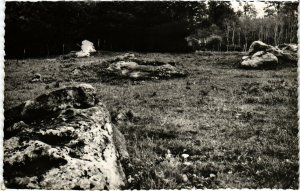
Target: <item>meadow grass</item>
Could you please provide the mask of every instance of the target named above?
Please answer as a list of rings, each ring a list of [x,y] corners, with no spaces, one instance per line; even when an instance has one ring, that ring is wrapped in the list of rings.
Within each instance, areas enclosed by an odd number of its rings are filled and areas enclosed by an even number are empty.
[[[231,54],[202,55],[192,54],[186,54],[134,53],[139,57],[175,62],[177,67],[184,69],[189,73],[188,77],[169,80],[157,80],[135,81],[113,78],[108,78],[101,72],[105,60],[122,53],[103,52],[94,57],[68,60],[50,59],[5,60],[5,110],[15,106],[28,99],[32,99],[40,94],[54,89],[53,83],[60,80],[61,86],[82,82],[89,83],[97,89],[97,95],[112,113],[125,109],[134,112],[137,120],[129,120],[115,124],[125,136],[130,158],[125,168],[128,181],[128,188],[134,189],[217,188],[298,188],[297,89],[297,67],[284,67],[274,70],[244,70],[236,66],[243,55]],[[40,73],[43,77],[43,82],[35,83],[29,82],[34,73]],[[71,73],[77,68],[81,69],[78,74]],[[187,159],[182,158],[181,154],[189,154]]]

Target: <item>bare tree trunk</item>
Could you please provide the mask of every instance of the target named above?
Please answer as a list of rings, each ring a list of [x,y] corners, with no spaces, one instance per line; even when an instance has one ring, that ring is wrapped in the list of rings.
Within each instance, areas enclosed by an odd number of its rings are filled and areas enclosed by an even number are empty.
[[[285,30],[285,42],[288,42],[289,41],[288,37],[289,23],[288,21],[287,28]]]
[[[229,43],[229,23],[227,23],[226,28],[226,32],[227,46],[227,51],[228,53]]]
[[[296,36],[297,33],[294,34],[294,30],[293,32],[294,28],[294,26],[292,22],[290,25],[290,34],[289,41],[290,43],[294,42],[294,40]]]
[[[239,48],[241,45],[241,39],[240,34],[241,32],[239,28],[239,34],[238,32],[239,39],[238,37]]]
[[[246,34],[245,36],[245,53],[247,51],[248,45],[248,39]]]
[[[274,44],[276,47],[277,41],[276,43],[277,39],[277,22],[275,19],[274,33]]]
[[[232,45],[235,51],[235,44],[234,40],[235,36],[235,26],[233,25],[232,38]]]

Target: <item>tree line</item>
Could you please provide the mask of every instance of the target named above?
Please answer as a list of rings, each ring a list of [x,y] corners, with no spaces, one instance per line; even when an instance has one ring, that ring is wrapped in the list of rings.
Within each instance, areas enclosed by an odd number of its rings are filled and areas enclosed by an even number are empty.
[[[196,29],[195,33],[191,34],[193,41],[190,45],[193,46],[193,49],[214,50],[230,51],[234,50],[241,51],[246,51],[254,40],[259,40],[271,45],[276,46],[285,43],[297,43],[297,33],[298,3],[286,2],[267,2],[267,6],[265,8],[265,16],[257,19],[257,12],[254,7],[253,4],[245,3],[242,10],[235,12],[235,14],[228,17],[223,20],[223,25],[218,25],[212,24],[208,29]],[[213,2],[217,4],[219,3]]]
[[[253,40],[261,39],[267,43],[276,45],[285,42],[297,42],[297,3],[286,3],[270,2],[266,10],[267,15],[263,18],[256,18],[255,8],[248,4],[244,5],[243,11],[235,11],[229,2],[220,2],[212,1],[208,3],[202,2],[183,2],[173,1],[151,2],[125,2],[121,1],[109,2],[99,2],[89,1],[87,2],[7,2],[5,14],[5,47],[6,57],[43,57],[47,56],[65,54],[73,50],[79,50],[82,39],[94,42],[95,48],[100,50],[119,51],[171,52],[186,52],[198,49],[211,50],[241,50],[248,47]]]

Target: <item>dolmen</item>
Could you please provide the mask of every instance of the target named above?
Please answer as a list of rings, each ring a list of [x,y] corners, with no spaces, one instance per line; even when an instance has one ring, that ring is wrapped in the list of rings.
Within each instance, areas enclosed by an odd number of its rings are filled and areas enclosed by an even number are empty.
[[[153,59],[149,59],[137,58],[134,54],[130,53],[125,53],[127,54],[119,56],[109,61],[110,62],[107,68],[106,67],[106,72],[111,75],[134,80],[160,79],[165,79],[185,77],[187,76],[187,72],[176,67],[174,62],[165,62]]]
[[[248,52],[248,56],[245,56],[242,58],[241,67],[253,69],[271,69],[275,68],[279,65],[285,64],[290,65],[296,65],[298,60],[297,54],[298,48],[299,47],[295,44],[282,44],[278,46],[274,47],[275,46],[268,45],[260,41],[254,41],[251,45]]]

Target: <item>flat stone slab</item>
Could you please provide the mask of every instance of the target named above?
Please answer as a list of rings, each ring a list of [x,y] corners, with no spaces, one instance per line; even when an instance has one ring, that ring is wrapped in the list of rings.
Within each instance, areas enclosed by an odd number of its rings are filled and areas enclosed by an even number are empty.
[[[105,69],[108,74],[118,76],[122,78],[127,78],[135,80],[156,79],[165,79],[185,77],[187,76],[187,72],[180,69],[176,67],[174,63],[166,63],[161,61],[153,60],[148,60],[144,59],[136,58],[132,55],[128,55],[130,56],[120,56],[110,62],[109,66]]]

